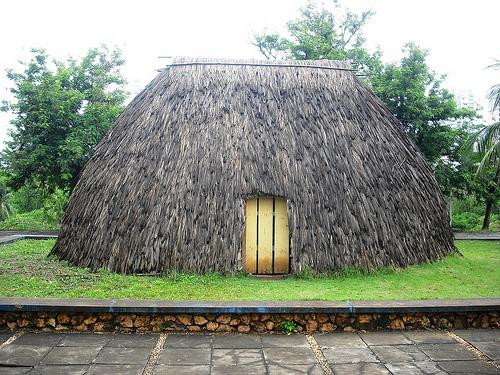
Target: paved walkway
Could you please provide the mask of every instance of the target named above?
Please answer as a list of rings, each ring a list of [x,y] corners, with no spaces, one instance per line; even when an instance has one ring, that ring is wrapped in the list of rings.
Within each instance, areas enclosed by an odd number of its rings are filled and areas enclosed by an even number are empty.
[[[27,239],[40,239],[57,238],[58,231],[50,231],[0,231],[0,245],[10,243],[18,240]]]
[[[434,331],[346,333],[283,336],[279,335],[174,335],[148,334],[144,335],[25,333],[0,333],[0,367],[0,374],[97,374],[101,375],[116,374],[124,375],[135,374],[214,374],[277,374],[336,374],[364,374],[368,375],[387,374],[424,374],[428,375],[461,374],[500,374],[497,363],[500,359],[500,330],[466,330],[450,334]]]
[[[460,240],[500,240],[500,232],[465,232],[461,233],[460,232],[453,234],[455,235],[455,239]]]

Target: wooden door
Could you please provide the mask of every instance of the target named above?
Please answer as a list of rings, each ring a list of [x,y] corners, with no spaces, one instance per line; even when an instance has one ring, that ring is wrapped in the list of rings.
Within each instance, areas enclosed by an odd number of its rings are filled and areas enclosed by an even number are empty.
[[[245,230],[244,248],[245,254],[245,268],[247,272],[254,274],[283,274],[289,272],[289,237],[287,207],[286,199],[274,197],[260,197],[247,200],[245,214],[245,221],[246,225]]]

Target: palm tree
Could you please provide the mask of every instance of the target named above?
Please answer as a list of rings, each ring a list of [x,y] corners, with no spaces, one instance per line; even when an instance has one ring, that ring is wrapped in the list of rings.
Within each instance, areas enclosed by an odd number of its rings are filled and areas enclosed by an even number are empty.
[[[476,172],[476,176],[484,175],[487,169],[494,168],[499,169],[500,165],[500,122],[496,122],[488,126],[486,126],[473,136],[472,140],[478,153],[481,158],[479,165]]]
[[[481,160],[476,172],[476,178],[485,175],[487,171],[494,171],[493,176],[492,183],[488,189],[488,197],[486,201],[485,215],[482,228],[484,230],[489,229],[490,219],[495,202],[494,194],[498,186],[500,171],[500,121],[485,127],[472,137],[471,148],[475,148],[478,153]],[[492,113],[500,109],[500,84],[495,84],[491,88],[488,96],[492,104]],[[489,66],[490,69],[500,70],[500,60],[495,60],[495,63]]]
[[[493,113],[496,109],[500,110],[500,84],[494,84],[490,89],[490,91],[488,97],[492,104],[492,109]],[[500,60],[495,60],[495,63],[494,63],[488,67],[489,69],[500,70]]]

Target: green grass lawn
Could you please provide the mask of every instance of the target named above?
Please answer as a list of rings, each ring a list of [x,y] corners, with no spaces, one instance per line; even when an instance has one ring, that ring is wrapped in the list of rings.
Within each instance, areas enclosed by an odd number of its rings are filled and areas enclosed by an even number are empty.
[[[404,299],[500,297],[500,241],[457,241],[457,246],[464,256],[452,255],[441,261],[402,269],[383,269],[370,274],[349,270],[335,276],[308,276],[304,274],[280,280],[260,280],[246,275],[224,276],[216,274],[200,275],[170,273],[162,277],[146,276],[125,276],[104,271],[92,272],[86,269],[71,266],[54,258],[46,258],[55,240],[28,240],[0,246],[0,296],[45,297],[70,297],[184,300],[336,300]]]

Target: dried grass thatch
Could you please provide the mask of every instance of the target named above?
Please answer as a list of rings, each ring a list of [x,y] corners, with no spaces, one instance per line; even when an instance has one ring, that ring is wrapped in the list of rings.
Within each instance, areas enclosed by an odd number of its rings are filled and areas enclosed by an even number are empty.
[[[292,273],[308,267],[321,271],[351,266],[369,269],[387,265],[404,266],[436,259],[455,250],[446,207],[431,170],[417,148],[402,131],[398,122],[380,100],[351,72],[347,63],[335,61],[292,61],[277,63],[284,66],[264,66],[269,62],[190,60],[177,59],[170,68],[165,69],[131,102],[89,160],[71,197],[53,253],[74,264],[126,273],[162,272],[169,269],[200,272],[232,272],[241,269],[245,198],[270,194],[288,199]]]

